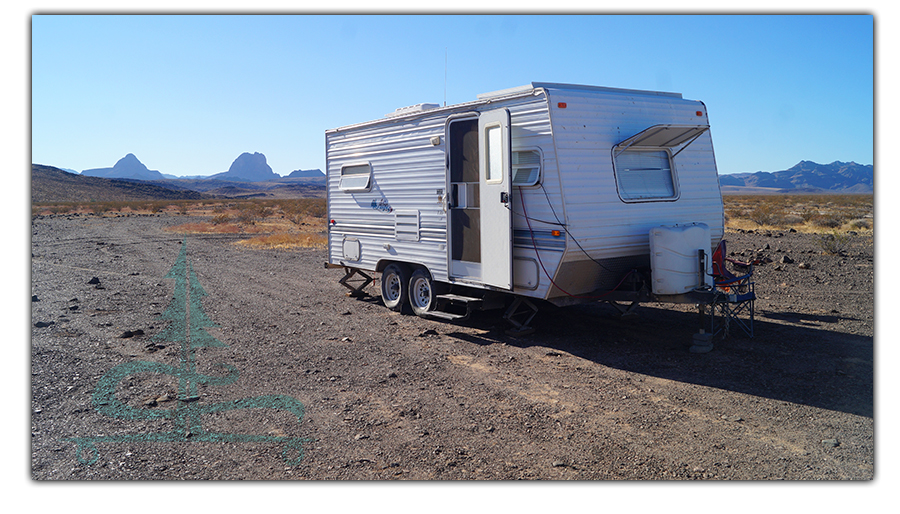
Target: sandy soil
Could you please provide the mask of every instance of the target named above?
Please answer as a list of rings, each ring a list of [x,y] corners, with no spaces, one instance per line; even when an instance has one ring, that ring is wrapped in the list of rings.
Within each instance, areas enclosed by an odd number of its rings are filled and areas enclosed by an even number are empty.
[[[376,282],[363,300],[345,296],[339,270],[325,270],[323,249],[253,250],[232,244],[237,236],[188,235],[182,278],[166,278],[179,259],[185,237],[162,229],[191,219],[173,215],[39,216],[32,220],[31,474],[35,480],[398,480],[871,480],[875,474],[873,385],[874,257],[872,236],[851,236],[843,255],[823,255],[814,235],[795,233],[727,233],[734,257],[772,259],[756,268],[757,305],[756,338],[734,335],[703,355],[687,351],[700,321],[693,305],[643,304],[636,319],[623,319],[610,305],[601,303],[564,308],[541,306],[532,336],[509,337],[500,311],[481,312],[463,324],[450,324],[394,313],[381,306]],[[194,348],[176,337],[153,339],[168,328],[167,316],[192,269],[190,319],[209,336],[193,335]]]

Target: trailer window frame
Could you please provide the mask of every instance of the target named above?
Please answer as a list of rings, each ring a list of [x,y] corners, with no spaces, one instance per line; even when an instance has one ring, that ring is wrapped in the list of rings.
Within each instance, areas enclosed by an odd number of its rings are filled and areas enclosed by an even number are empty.
[[[618,195],[623,202],[629,203],[663,201],[676,201],[680,196],[680,189],[678,184],[676,166],[671,149],[666,147],[630,147],[613,153],[612,157]],[[633,169],[626,167],[626,162],[620,162],[620,158],[624,155],[630,157],[638,153],[647,154],[653,153],[665,155],[668,168],[647,168],[634,170],[640,172],[641,177],[637,175],[629,176],[625,175]],[[648,180],[657,184],[662,184],[663,188],[657,187],[635,187],[640,183],[647,184]],[[663,192],[659,191],[664,188]]]
[[[510,165],[511,169],[512,180],[511,185],[519,187],[530,187],[539,184],[541,181],[543,170],[543,153],[540,147],[526,147],[512,150],[512,161]],[[537,163],[531,163],[527,162],[523,163],[517,163],[520,156],[516,154],[526,154],[531,153],[537,154]],[[533,177],[529,174],[527,181],[518,181],[518,174],[521,169],[534,169],[536,166],[537,170]]]
[[[357,162],[342,165],[339,185],[339,189],[345,193],[355,193],[370,192],[372,188],[372,167],[370,162]],[[365,181],[362,180],[364,175]]]

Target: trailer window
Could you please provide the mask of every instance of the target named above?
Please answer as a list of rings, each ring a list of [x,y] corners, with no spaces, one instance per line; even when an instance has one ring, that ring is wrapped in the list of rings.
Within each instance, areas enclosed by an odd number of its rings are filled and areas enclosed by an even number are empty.
[[[518,186],[531,186],[537,184],[540,176],[541,162],[541,155],[539,151],[535,150],[530,150],[526,151],[512,151],[512,184]]]
[[[501,183],[503,180],[503,167],[502,156],[503,152],[501,135],[502,131],[500,124],[495,126],[490,126],[486,128],[486,143],[485,148],[487,152],[486,162],[487,166],[485,177],[486,183]]]
[[[357,192],[367,192],[371,190],[371,165],[367,163],[365,164],[351,165],[342,167],[339,187],[342,191],[350,193]]]
[[[669,152],[664,150],[627,149],[615,155],[615,172],[620,197],[625,200],[670,199],[676,196],[671,160]]]

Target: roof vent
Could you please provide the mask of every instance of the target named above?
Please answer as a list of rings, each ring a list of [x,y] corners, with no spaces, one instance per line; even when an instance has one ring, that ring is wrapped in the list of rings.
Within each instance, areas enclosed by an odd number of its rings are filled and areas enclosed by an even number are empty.
[[[421,103],[410,106],[402,107],[397,109],[393,112],[384,116],[391,117],[404,115],[417,113],[438,108],[441,105],[433,103]]]

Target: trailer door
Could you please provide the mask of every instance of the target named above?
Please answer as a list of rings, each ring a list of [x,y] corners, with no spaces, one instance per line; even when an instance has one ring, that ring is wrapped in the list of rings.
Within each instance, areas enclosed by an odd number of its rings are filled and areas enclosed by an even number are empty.
[[[479,117],[479,151],[480,173],[479,180],[481,219],[482,282],[487,285],[512,291],[512,244],[511,171],[510,115],[508,110],[504,108],[481,113]]]

